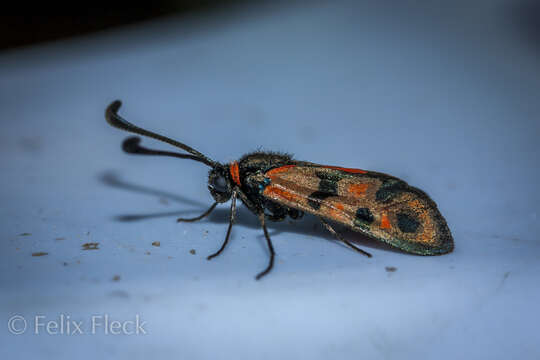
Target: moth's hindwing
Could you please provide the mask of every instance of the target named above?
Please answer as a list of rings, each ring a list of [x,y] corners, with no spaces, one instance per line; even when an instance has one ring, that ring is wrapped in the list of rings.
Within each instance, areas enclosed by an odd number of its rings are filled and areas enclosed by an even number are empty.
[[[408,252],[423,255],[437,255],[453,251],[453,239],[445,220],[432,200],[422,191],[409,185],[400,179],[381,173],[312,164],[288,165],[272,169],[265,173],[264,187],[260,189],[266,198],[291,208],[297,209],[338,222],[360,232]]]

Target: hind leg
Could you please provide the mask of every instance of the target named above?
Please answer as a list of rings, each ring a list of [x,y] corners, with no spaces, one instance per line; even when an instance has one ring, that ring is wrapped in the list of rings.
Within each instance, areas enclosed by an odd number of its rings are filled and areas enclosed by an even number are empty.
[[[356,251],[368,257],[372,257],[373,256],[369,253],[361,249],[342,237],[327,221],[322,218],[320,218],[320,219],[322,223],[328,231],[329,231],[340,241],[344,243]]]

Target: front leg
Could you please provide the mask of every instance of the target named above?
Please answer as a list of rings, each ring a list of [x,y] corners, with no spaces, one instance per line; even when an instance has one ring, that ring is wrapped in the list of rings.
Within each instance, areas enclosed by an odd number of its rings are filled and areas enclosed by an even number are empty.
[[[238,195],[246,207],[252,212],[256,214],[258,214],[258,213],[263,210],[258,206],[253,203],[244,193],[240,188],[236,187],[235,191]]]
[[[228,243],[233,223],[234,223],[236,210],[236,203],[237,193],[233,191],[231,198],[231,202],[230,221],[225,240],[222,245],[218,251],[208,256],[207,259],[210,260],[215,257],[219,255],[225,248]]]
[[[194,222],[202,219],[208,216],[215,208],[218,204],[218,202],[214,202],[212,206],[202,214],[196,217],[192,218],[179,218],[178,217],[177,222]]]

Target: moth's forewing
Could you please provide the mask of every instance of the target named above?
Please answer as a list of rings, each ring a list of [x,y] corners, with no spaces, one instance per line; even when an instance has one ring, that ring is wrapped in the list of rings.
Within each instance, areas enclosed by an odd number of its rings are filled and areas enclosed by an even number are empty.
[[[298,165],[289,165],[272,169],[265,173],[266,180],[262,195],[278,203],[338,222],[360,232],[411,253],[426,255],[434,255],[447,253],[453,251],[453,239],[445,220],[440,213],[435,203],[422,191],[409,185],[400,179],[381,173],[304,163]]]

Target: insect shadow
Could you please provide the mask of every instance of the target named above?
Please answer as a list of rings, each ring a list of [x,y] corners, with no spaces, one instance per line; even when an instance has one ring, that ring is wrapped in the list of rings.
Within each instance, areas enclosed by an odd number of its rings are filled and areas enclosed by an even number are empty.
[[[107,186],[129,191],[148,195],[186,205],[193,205],[197,209],[148,213],[136,213],[116,215],[113,219],[120,222],[142,221],[165,217],[172,217],[191,214],[196,216],[208,208],[208,204],[201,201],[194,200],[180,195],[132,183],[124,180],[112,171],[106,171],[99,176],[100,181]],[[324,229],[320,221],[317,217],[306,214],[301,220],[287,220],[280,222],[267,222],[272,237],[281,233],[296,233],[325,239],[335,242],[334,236]],[[350,241],[363,246],[375,249],[382,249],[394,252],[402,253],[402,251],[358,233],[336,224],[336,228]],[[243,206],[237,208],[237,216],[234,224],[254,229],[260,229],[260,224],[256,216]],[[214,210],[207,218],[200,221],[224,225],[224,232],[229,222],[230,210],[226,208]]]

